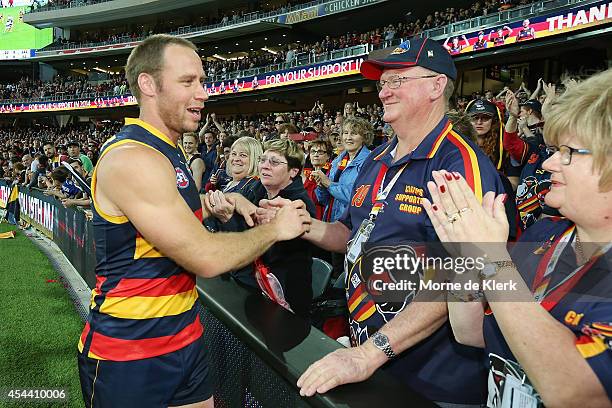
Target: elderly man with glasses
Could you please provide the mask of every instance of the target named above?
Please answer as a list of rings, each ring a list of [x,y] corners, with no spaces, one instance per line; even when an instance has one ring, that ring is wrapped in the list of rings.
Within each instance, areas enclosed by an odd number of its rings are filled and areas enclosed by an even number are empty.
[[[433,180],[432,171],[448,169],[450,177],[464,177],[480,201],[487,191],[502,192],[502,185],[493,164],[475,144],[455,131],[446,114],[457,74],[453,61],[447,51],[435,41],[416,37],[402,43],[379,59],[369,59],[362,64],[361,72],[364,77],[377,81],[378,95],[384,107],[383,120],[392,126],[395,136],[387,143],[374,150],[365,161],[354,184],[348,209],[338,221],[330,223],[313,220],[311,230],[304,238],[330,251],[346,253],[345,270],[347,274],[345,284],[349,314],[351,348],[337,350],[310,366],[298,381],[302,396],[323,393],[340,384],[362,381],[384,364],[387,371],[419,393],[442,406],[479,406],[484,403],[486,386],[481,353],[475,349],[460,345],[453,338],[447,318],[446,301],[420,301],[413,291],[400,293],[400,297],[391,300],[390,293],[373,291],[371,283],[378,278],[365,265],[361,244],[380,245],[438,242],[438,237],[421,204],[423,198],[431,198],[426,184]],[[461,213],[446,214],[448,223],[456,222]],[[285,205],[276,199],[267,206]]]

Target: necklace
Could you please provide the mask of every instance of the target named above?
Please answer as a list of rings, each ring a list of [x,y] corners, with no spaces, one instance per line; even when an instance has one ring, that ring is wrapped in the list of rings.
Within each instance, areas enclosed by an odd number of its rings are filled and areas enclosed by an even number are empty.
[[[585,255],[582,243],[579,237],[578,230],[576,230],[575,246],[578,264],[581,265],[585,264],[588,260],[586,256]]]

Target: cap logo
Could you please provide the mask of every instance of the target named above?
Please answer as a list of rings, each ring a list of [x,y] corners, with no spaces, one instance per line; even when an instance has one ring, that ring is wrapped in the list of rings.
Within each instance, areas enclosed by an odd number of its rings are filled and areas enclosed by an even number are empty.
[[[433,50],[428,50],[427,53],[428,57],[434,57],[434,53]]]
[[[400,44],[398,48],[396,48],[392,51],[390,55],[395,55],[404,53],[410,50],[410,42],[408,39]]]

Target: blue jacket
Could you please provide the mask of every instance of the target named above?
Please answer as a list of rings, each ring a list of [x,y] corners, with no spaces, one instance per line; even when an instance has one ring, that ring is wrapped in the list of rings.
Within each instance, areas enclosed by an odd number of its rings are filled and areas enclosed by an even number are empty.
[[[341,174],[337,182],[334,182],[339,165],[342,160],[348,153],[345,151],[333,160],[328,177],[332,181],[328,189],[320,186],[316,188],[315,193],[320,203],[326,206],[323,220],[331,222],[338,220],[344,213],[351,199],[350,195],[356,178],[365,160],[371,152],[366,146],[363,146],[359,153],[347,166]],[[332,198],[331,210],[329,204]]]

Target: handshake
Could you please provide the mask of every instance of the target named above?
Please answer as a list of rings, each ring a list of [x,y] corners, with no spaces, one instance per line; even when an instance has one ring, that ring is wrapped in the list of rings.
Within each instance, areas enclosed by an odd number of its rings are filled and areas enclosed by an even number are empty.
[[[233,193],[225,194],[220,191],[209,191],[203,198],[203,204],[207,212],[224,223],[228,222],[235,213],[242,216],[250,228],[256,225],[272,224],[278,232],[278,241],[290,240],[309,233],[312,220],[304,202],[300,200],[293,201],[279,197],[270,200],[262,199],[259,203],[259,207],[252,203],[239,193]]]

